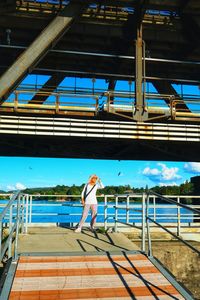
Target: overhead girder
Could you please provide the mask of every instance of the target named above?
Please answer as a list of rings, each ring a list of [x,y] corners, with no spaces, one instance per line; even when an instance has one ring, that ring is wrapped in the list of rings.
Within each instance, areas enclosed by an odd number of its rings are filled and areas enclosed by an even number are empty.
[[[101,21],[102,27],[99,23],[94,24],[84,23],[83,19],[79,19],[58,44],[59,48],[81,50],[86,51],[92,47],[93,51],[98,52],[100,51],[114,54],[116,50],[116,45],[118,41],[123,46],[116,52],[120,53],[121,50],[124,55],[128,51],[130,55],[134,55],[134,50],[132,40],[132,34],[129,35],[128,28],[131,30],[131,26],[126,29],[126,23],[124,23],[124,27],[120,26],[112,26]],[[97,69],[96,64],[92,75],[92,66],[90,69],[90,59],[85,57],[76,57],[74,61],[74,56],[60,56],[56,53],[49,53],[40,63],[40,67],[57,70],[61,69],[69,71],[72,70],[91,72],[91,77],[95,77],[95,73],[105,72],[120,74],[124,74],[128,79],[130,75],[134,76],[134,61],[132,67],[132,61],[125,61],[117,59],[107,60],[98,60]],[[170,58],[179,58],[177,49],[185,47],[188,42],[181,37],[179,19],[174,19],[175,26],[170,28],[174,30],[168,30],[167,26],[143,24],[144,29],[143,36],[148,48],[151,57]],[[18,25],[25,29],[19,33],[19,36],[12,34],[15,38],[12,43],[27,45],[30,40],[29,36],[36,35],[38,31],[45,26],[50,17],[49,16],[41,17],[37,17],[37,22],[32,21],[33,15],[29,17],[29,13],[24,17],[19,14],[19,22],[17,23],[16,15],[11,16],[8,23],[13,25],[16,34]],[[184,67],[178,66],[171,72],[172,67],[164,65],[161,68],[159,63],[150,65],[148,62],[147,67],[148,76],[172,78],[192,79],[199,80],[198,69],[191,67]],[[176,11],[182,1],[179,0],[175,1],[167,0],[158,5],[159,1],[150,1],[146,8],[167,9],[171,7],[171,11]],[[112,5],[116,6],[116,3],[124,7],[129,5],[134,8],[137,1],[113,1],[107,0],[105,1],[96,1],[97,4],[108,5]],[[3,55],[4,58],[3,65],[10,65],[15,57],[16,50],[14,48],[10,58]],[[10,17],[3,14],[0,18],[0,27],[6,29],[6,19]],[[35,28],[30,35],[27,29],[27,35],[25,28],[31,28]],[[184,13],[189,11],[187,10],[193,6],[189,5],[184,8]],[[121,41],[130,41],[130,46],[128,50],[127,44]],[[113,78],[109,74],[106,78]],[[76,65],[79,60],[81,60],[80,64]],[[91,64],[93,63],[93,59],[91,59]],[[191,4],[194,5],[194,0]]]
[[[60,37],[64,34],[71,24],[83,11],[87,6],[79,1],[74,1],[69,3],[61,13],[52,20],[49,24],[41,33],[32,43],[9,68],[0,78],[0,101],[2,102],[12,91],[16,86],[26,75],[41,59],[48,51],[51,48],[57,43]]]
[[[183,32],[185,36],[189,43],[181,50],[181,57],[184,58],[188,58],[192,54],[194,50],[200,46],[200,38],[199,40],[200,32],[200,26],[196,20],[192,17],[191,16],[186,14],[182,14],[181,17],[182,24],[183,28]]]
[[[35,135],[34,137],[27,135],[5,135],[1,134],[0,139],[0,156],[16,156],[21,157],[23,156],[36,157],[77,158],[127,160],[139,160],[176,161],[200,161],[199,151],[200,153],[200,143],[194,142],[161,141],[147,140],[134,140],[130,141],[125,139],[121,140],[117,139],[107,139],[99,138],[99,139],[84,137],[79,138],[75,137],[68,137],[66,138],[54,136],[39,136]]]

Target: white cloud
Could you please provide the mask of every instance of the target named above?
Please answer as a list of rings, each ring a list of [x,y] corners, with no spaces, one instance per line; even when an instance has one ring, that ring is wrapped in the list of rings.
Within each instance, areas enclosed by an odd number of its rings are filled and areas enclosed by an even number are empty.
[[[165,183],[161,182],[160,181],[159,186],[177,186],[177,183],[175,182],[169,182]]]
[[[22,190],[26,189],[26,186],[23,184],[19,182],[18,182],[14,185],[7,185],[6,188],[8,191],[15,190]]]
[[[15,186],[11,185],[7,185],[6,188],[8,191],[11,190],[15,190]]]
[[[16,185],[16,189],[21,190],[27,189],[25,188],[27,187],[23,184],[18,182],[19,183],[16,183],[15,187]]]
[[[178,174],[179,168],[175,167],[168,167],[164,164],[163,163],[159,163],[157,164],[159,168],[153,168],[147,167],[143,170],[142,174],[149,178],[152,181],[161,184],[173,185],[176,184],[174,180],[178,180],[182,177]]]
[[[198,174],[200,173],[200,163],[196,162],[188,162],[190,163],[185,163],[184,165],[184,169],[187,173]]]

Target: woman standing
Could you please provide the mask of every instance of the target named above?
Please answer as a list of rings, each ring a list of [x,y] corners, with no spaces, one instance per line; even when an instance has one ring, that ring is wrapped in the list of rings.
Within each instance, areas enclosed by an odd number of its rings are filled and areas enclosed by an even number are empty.
[[[104,187],[100,179],[101,178],[96,177],[98,176],[94,174],[90,176],[89,179],[88,183],[85,185],[81,195],[81,197],[83,208],[82,218],[81,219],[76,230],[74,231],[77,233],[81,232],[82,228],[83,225],[88,215],[90,208],[91,210],[91,214],[92,218],[90,223],[90,227],[93,232],[96,221],[97,213],[97,200],[96,195],[97,189],[101,189],[104,188]]]

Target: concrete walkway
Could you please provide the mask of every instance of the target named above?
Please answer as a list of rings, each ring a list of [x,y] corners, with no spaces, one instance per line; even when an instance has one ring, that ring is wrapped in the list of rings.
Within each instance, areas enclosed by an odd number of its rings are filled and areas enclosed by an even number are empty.
[[[138,300],[160,299],[164,300],[173,299],[192,299],[189,295],[174,279],[155,259],[148,257],[139,251],[138,247],[132,242],[122,233],[93,233],[87,229],[80,233],[76,233],[71,229],[59,227],[37,227],[33,228],[29,228],[29,234],[19,235],[18,252],[20,255],[18,261],[12,261],[6,278],[9,278],[4,285],[3,292],[3,299],[16,300],[74,300],[72,299],[89,300],[95,299],[102,300],[129,300],[133,299]]]
[[[64,228],[58,227],[37,227],[33,228],[30,228],[28,234],[21,234],[19,237],[18,253],[29,253],[42,252],[46,253],[51,252],[71,252],[78,251],[76,252],[96,251],[106,251],[139,250],[138,246],[132,242],[122,233],[105,233],[105,234],[96,232],[92,233],[89,229],[85,229],[82,233],[76,233],[71,229]]]

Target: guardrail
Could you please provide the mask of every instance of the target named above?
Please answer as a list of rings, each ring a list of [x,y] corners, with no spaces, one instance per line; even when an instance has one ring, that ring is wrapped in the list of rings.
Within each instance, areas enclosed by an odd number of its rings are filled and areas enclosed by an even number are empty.
[[[1,104],[0,109],[1,111],[12,112],[22,112],[59,114],[72,113],[82,114],[85,113],[89,114],[96,115],[99,109],[99,97],[96,95],[80,93],[74,93],[74,91],[63,91],[57,92],[36,90],[32,89],[22,90],[17,89],[8,99],[8,100]],[[36,95],[37,93],[37,99],[31,100]],[[46,99],[42,101],[40,98],[42,97]]]
[[[200,251],[192,245],[186,241],[184,240],[179,236],[180,234],[179,230],[177,230],[177,234],[175,234],[164,226],[157,222],[149,216],[149,211],[150,195],[153,195],[158,197],[163,201],[167,202],[171,204],[175,204],[178,208],[183,207],[181,208],[185,208],[190,211],[191,211],[200,217],[200,210],[196,209],[184,204],[180,203],[177,202],[172,199],[163,196],[158,194],[151,190],[147,190],[145,196],[144,195],[145,207],[145,218],[147,234],[148,246],[148,252],[147,252],[149,256],[152,256],[151,234],[150,229],[150,222],[153,223],[171,235],[176,239],[180,241],[199,255],[200,255]],[[144,237],[143,244],[143,251],[145,251],[145,234],[143,230],[143,239]],[[180,217],[181,216],[177,215],[177,222],[180,222]]]
[[[7,100],[0,105],[0,110],[8,112],[42,113],[45,114],[75,114],[96,115],[101,111],[123,116],[124,118],[133,119],[132,115],[136,112],[137,108],[135,103],[136,95],[133,91],[106,91],[102,89],[94,88],[88,89],[76,86],[74,87],[51,87],[45,89],[40,86],[28,85],[22,85],[11,94]],[[197,122],[200,121],[200,97],[195,94],[182,94],[180,98],[176,95],[145,92],[145,105],[144,110],[148,112],[149,116],[148,121],[159,119],[166,118],[173,120]]]
[[[200,219],[200,205],[186,205],[181,202],[187,199],[199,199],[200,196],[183,196],[179,195],[168,198],[152,192],[148,192],[141,194],[105,195],[98,196],[99,200],[98,216],[97,221],[99,225],[104,227],[105,231],[111,227],[114,231],[123,230],[127,227],[134,228],[141,230],[141,250],[145,252],[146,250],[145,242],[150,243],[148,253],[151,253],[151,245],[150,230],[152,226],[158,226],[177,238],[182,240],[181,237],[182,226],[194,226],[199,227],[199,223],[195,222]],[[8,249],[8,257],[11,257],[11,250],[12,240],[15,238],[14,233],[16,233],[15,246],[15,256],[17,252],[17,240],[20,228],[23,234],[28,233],[28,228],[38,223],[49,224],[53,222],[57,225],[65,222],[69,226],[74,227],[80,219],[82,212],[82,206],[78,201],[81,197],[80,195],[31,195],[19,193],[12,196],[10,200],[6,203],[1,203],[0,206],[1,211],[0,215],[1,229],[1,260]],[[3,246],[2,232],[3,226],[9,230],[9,234]],[[43,204],[36,200],[41,199],[45,199],[58,200],[55,202],[47,201]],[[170,225],[174,227],[176,234],[173,232],[170,233],[166,227]],[[166,204],[160,203],[160,200],[168,203]],[[1,196],[6,196],[3,193]]]
[[[7,257],[9,258],[13,255],[15,259],[17,254],[18,238],[19,231],[22,230],[23,233],[24,231],[24,212],[25,204],[24,206],[25,196],[20,194],[20,191],[16,191],[11,197],[7,204],[3,209],[0,214],[0,261],[2,261],[6,254],[7,252]],[[4,230],[6,227],[8,230],[8,234],[4,236],[5,233]],[[12,249],[13,239],[14,241],[14,253],[12,253]]]
[[[151,93],[145,92],[145,98],[146,102],[145,105],[144,110],[148,112],[150,116],[148,120],[152,120],[162,118],[167,118],[172,120],[189,121],[195,121],[195,122],[200,120],[200,100],[199,96],[190,94],[183,94],[180,98],[176,95],[169,94],[165,94]],[[106,102],[103,107],[103,111],[104,110],[111,113],[123,115],[125,118],[132,114],[137,110],[135,103],[136,96],[134,92],[123,92],[109,91],[104,93],[107,98]]]

